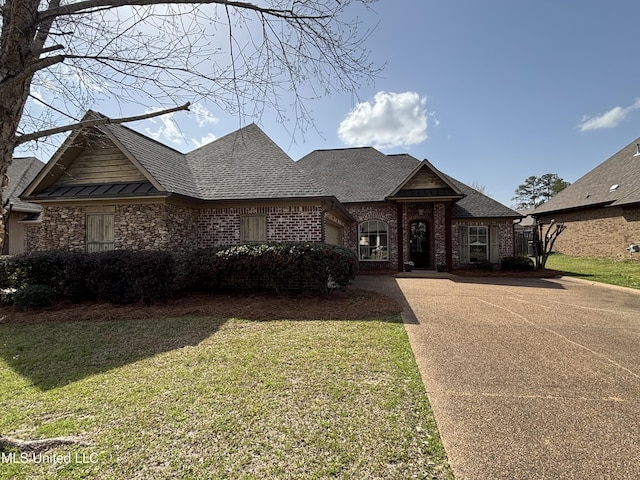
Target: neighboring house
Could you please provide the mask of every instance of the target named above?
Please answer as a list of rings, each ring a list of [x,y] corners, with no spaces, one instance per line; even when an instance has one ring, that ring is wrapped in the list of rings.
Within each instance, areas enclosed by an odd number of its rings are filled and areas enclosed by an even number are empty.
[[[629,245],[640,245],[640,147],[638,138],[533,211],[536,218],[548,224],[552,219],[565,224],[567,228],[556,240],[554,250],[565,254],[579,256],[621,257],[629,255]]]
[[[184,155],[122,125],[105,125],[73,133],[24,192],[23,199],[43,205],[42,226],[32,232],[30,246],[34,249],[65,249],[88,252],[115,249],[157,249],[180,250],[255,241],[299,241],[326,242],[350,247],[357,251],[364,269],[399,270],[405,261],[413,260],[417,267],[434,268],[437,263],[446,263],[449,268],[488,260],[497,263],[501,257],[513,254],[513,221],[519,214],[436,170],[428,161],[421,162],[408,155],[385,155],[372,148],[316,151],[295,163],[255,125],[248,126]]]
[[[38,225],[40,221],[40,213],[43,209],[40,205],[23,201],[19,198],[20,194],[35,177],[44,165],[41,161],[34,157],[14,158],[7,171],[8,185],[3,188],[3,199],[5,203],[8,215],[8,221],[5,226],[5,237],[2,248],[2,254],[16,254],[25,252],[26,231],[27,225]]]

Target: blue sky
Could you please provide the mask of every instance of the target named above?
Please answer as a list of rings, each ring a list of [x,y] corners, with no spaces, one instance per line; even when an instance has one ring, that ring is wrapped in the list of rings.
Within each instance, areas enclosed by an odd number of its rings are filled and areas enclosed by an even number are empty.
[[[387,65],[374,85],[363,86],[357,97],[338,95],[308,102],[317,130],[291,136],[292,125],[281,125],[264,115],[259,124],[271,138],[295,160],[316,149],[372,145],[387,153],[408,153],[420,159],[427,159],[442,171],[466,183],[483,185],[490,196],[509,206],[516,187],[528,176],[555,172],[571,183],[640,135],[640,3],[636,0],[535,0],[381,0],[372,6],[373,12],[359,11],[364,27],[379,24],[367,42],[374,63]],[[194,106],[194,113],[179,113],[169,119],[140,122],[130,126],[182,151],[193,149],[198,144],[222,136],[238,128],[239,120],[210,104]],[[106,102],[93,107],[110,116],[110,105]],[[141,113],[133,105],[128,113]]]

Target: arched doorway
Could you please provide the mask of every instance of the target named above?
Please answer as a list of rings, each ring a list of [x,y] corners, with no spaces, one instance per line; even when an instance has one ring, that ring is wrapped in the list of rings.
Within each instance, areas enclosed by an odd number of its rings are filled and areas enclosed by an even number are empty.
[[[427,227],[427,223],[423,221],[415,221],[410,224],[410,259],[414,264],[414,268],[423,268],[425,269],[430,267],[429,238]]]

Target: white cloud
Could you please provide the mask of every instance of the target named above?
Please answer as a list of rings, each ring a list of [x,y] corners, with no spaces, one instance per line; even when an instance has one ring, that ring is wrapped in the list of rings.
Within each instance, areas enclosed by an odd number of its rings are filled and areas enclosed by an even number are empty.
[[[164,141],[175,144],[182,144],[184,141],[184,135],[180,130],[174,118],[174,114],[172,113],[149,119],[148,121],[154,124],[159,124],[157,129],[153,130],[150,128],[146,128],[145,131],[149,136],[156,140]],[[147,112],[149,112],[161,109],[148,109]]]
[[[606,128],[614,128],[626,118],[629,113],[640,108],[640,99],[637,99],[632,105],[625,107],[616,106],[603,114],[598,116],[584,116],[578,127],[583,132],[585,131]]]
[[[200,104],[195,104],[190,107],[191,111],[195,114],[196,120],[199,126],[202,127],[208,124],[218,124],[220,120],[212,115],[208,110],[208,109]]]
[[[378,92],[374,97],[373,102],[363,102],[358,104],[341,123],[338,130],[339,137],[346,144],[352,146],[372,145],[377,148],[386,148],[419,144],[427,139],[427,122],[426,97],[421,97],[418,93],[412,92],[396,93]]]
[[[211,133],[210,133],[203,137],[202,137],[200,141],[196,139],[192,139],[193,144],[198,148],[213,141],[217,138],[215,134]]]

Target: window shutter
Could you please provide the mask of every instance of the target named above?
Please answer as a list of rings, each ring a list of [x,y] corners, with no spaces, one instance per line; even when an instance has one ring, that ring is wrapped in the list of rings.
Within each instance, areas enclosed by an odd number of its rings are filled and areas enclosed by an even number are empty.
[[[496,263],[500,260],[500,245],[499,226],[494,225],[490,227],[490,256],[489,258],[491,262]]]
[[[87,252],[98,252],[114,250],[114,214],[88,214],[86,217],[86,225],[87,241],[86,246]]]
[[[464,264],[470,262],[469,257],[469,243],[468,226],[459,226],[460,253],[459,251],[460,259],[460,263]]]
[[[241,218],[241,242],[253,242],[266,241],[266,216],[246,216]]]

